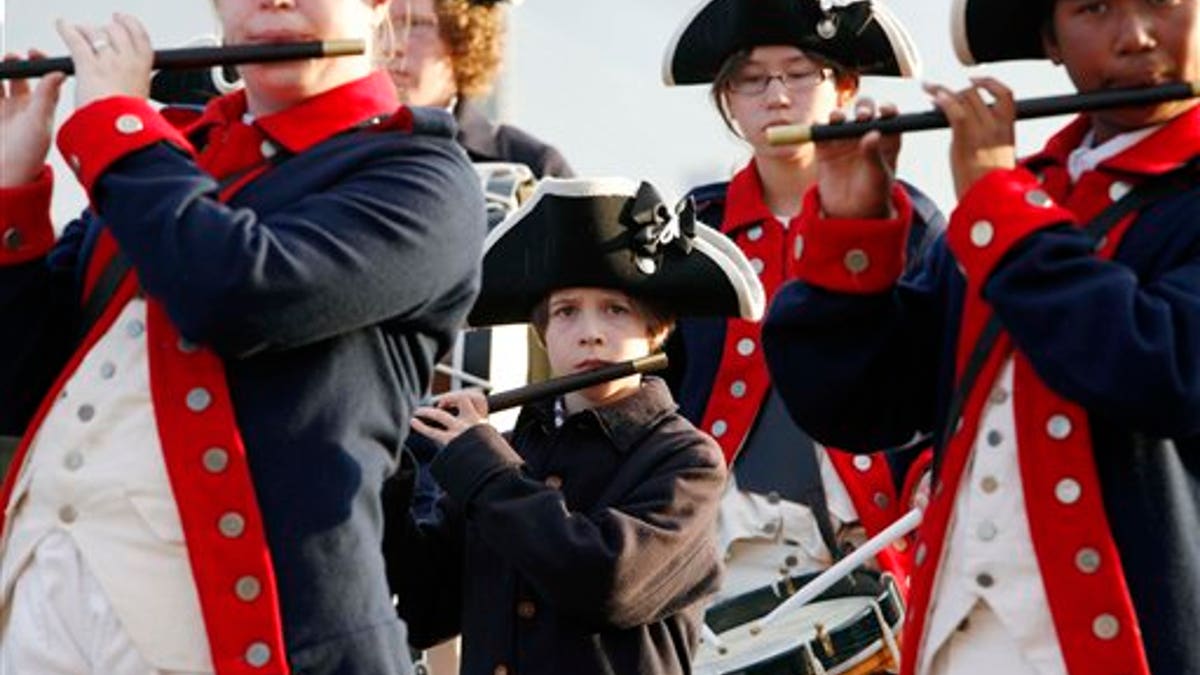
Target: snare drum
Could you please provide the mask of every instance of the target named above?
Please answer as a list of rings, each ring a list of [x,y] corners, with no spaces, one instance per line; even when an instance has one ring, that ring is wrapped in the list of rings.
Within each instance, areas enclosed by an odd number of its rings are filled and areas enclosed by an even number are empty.
[[[755,619],[719,633],[722,649],[702,640],[693,664],[693,672],[699,675],[861,675],[892,672],[900,665],[895,634],[903,618],[903,604],[897,587],[891,575],[881,576],[882,588],[878,594],[844,596],[818,600],[798,608],[760,629]]]

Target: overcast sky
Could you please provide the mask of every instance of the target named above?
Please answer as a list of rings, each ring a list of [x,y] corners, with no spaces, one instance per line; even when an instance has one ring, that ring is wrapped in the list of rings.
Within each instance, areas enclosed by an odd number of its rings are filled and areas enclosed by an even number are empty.
[[[667,41],[698,0],[527,0],[512,10],[508,68],[500,103],[501,115],[558,146],[579,173],[649,179],[674,195],[697,183],[726,178],[748,159],[747,151],[726,131],[709,103],[705,87],[665,88],[661,83],[662,56]],[[53,17],[62,16],[78,22],[99,22],[116,10],[136,14],[147,24],[157,47],[176,46],[215,29],[209,0],[0,0],[4,5],[2,40],[6,52],[36,45],[55,55],[66,53],[52,27]],[[923,78],[952,85],[965,85],[969,71],[958,64],[951,48],[948,17],[951,0],[891,0],[889,7],[912,32],[924,63]],[[909,135],[902,155],[901,175],[920,186],[946,208],[953,204],[944,131]],[[1024,63],[986,69],[1010,83],[1021,97],[1066,93],[1072,89],[1062,72],[1044,63]],[[904,112],[930,108],[918,82],[869,77],[863,84],[863,93],[896,102]],[[56,160],[59,179],[54,213],[59,222],[83,203],[82,196]],[[1023,123],[1017,132],[1021,152],[1035,150],[1060,120]],[[66,91],[59,121],[71,109],[71,91]]]

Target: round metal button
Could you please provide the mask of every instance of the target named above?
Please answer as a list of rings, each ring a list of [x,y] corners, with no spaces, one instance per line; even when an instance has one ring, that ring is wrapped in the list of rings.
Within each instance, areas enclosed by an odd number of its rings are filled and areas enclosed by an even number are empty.
[[[189,391],[186,397],[186,404],[189,410],[195,412],[199,412],[203,411],[209,407],[212,401],[212,397],[208,390],[199,386]]]
[[[998,533],[998,527],[991,521],[984,521],[977,527],[977,535],[979,539],[986,542],[994,539]]]
[[[876,507],[883,509],[888,508],[890,501],[889,497],[885,494],[881,492],[876,492],[873,496],[873,501]]]
[[[221,534],[228,538],[235,538],[239,537],[244,533],[245,527],[245,519],[241,514],[234,512],[228,512],[219,518],[218,527]]]
[[[496,666],[493,670],[493,675],[509,675],[509,670],[507,666],[502,664]]]
[[[1095,572],[1099,569],[1101,562],[1101,558],[1099,552],[1092,548],[1082,548],[1076,553],[1075,560],[1075,564],[1078,570],[1086,574],[1091,574]]]
[[[954,432],[955,434],[959,433],[962,429],[965,422],[964,418],[961,416],[955,421]]]
[[[199,346],[183,337],[180,337],[177,343],[177,348],[181,353],[190,354],[196,352]]]
[[[1097,616],[1093,621],[1092,629],[1095,636],[1103,640],[1109,640],[1114,638],[1119,633],[1120,625],[1118,620],[1115,616],[1105,613]]]
[[[229,461],[229,454],[224,448],[214,447],[206,450],[202,456],[202,463],[206,471],[210,473],[221,473],[228,467]]]
[[[985,572],[976,576],[976,583],[983,588],[991,588],[995,583],[995,578],[990,574]]]
[[[253,642],[247,649],[245,653],[245,659],[248,664],[256,668],[260,668],[266,665],[271,659],[271,651],[268,645],[263,642]]]
[[[560,490],[563,485],[563,479],[557,475],[549,475],[544,479],[544,484],[548,487],[555,490]]]
[[[1118,201],[1126,195],[1131,189],[1131,185],[1119,180],[1114,182],[1109,186],[1108,195],[1111,201],[1115,202]]]
[[[793,567],[797,566],[799,561],[797,555],[786,555],[784,562],[787,567]]]
[[[777,530],[777,526],[775,522],[766,522],[762,527],[763,532],[769,534],[773,534]]]
[[[794,259],[798,260],[801,259],[803,254],[805,245],[803,236],[799,234],[795,236],[793,247],[793,251]]]
[[[638,268],[643,274],[650,275],[654,274],[658,268],[658,264],[653,258],[642,256],[636,258],[635,262]]]
[[[263,157],[267,159],[274,157],[277,153],[277,149],[274,143],[269,140],[263,140],[260,146],[260,152]]]
[[[1108,236],[1102,236],[1094,245],[1093,250],[1098,251],[1103,250],[1107,246],[1108,242]]]
[[[995,447],[1000,445],[1003,441],[1003,434],[997,430],[989,430],[986,434],[986,440],[989,446]]]
[[[1044,191],[1037,188],[1026,193],[1025,198],[1028,204],[1038,207],[1047,208],[1053,204],[1051,197]]]
[[[528,620],[533,619],[536,615],[536,606],[532,601],[524,600],[517,603],[517,613],[520,618]]]
[[[973,245],[979,248],[987,247],[993,241],[995,232],[993,225],[988,221],[982,220],[974,223],[971,228],[969,234],[970,240]]]
[[[894,549],[900,552],[906,551],[909,545],[907,539],[902,537],[894,542],[892,545]]]
[[[145,326],[142,321],[135,319],[128,322],[125,327],[126,332],[129,337],[136,338],[142,336],[145,330]]]
[[[852,460],[855,468],[861,472],[869,471],[873,464],[873,461],[871,457],[866,455],[856,455]]]
[[[998,480],[992,476],[986,476],[980,480],[980,487],[983,492],[987,494],[992,494],[998,489]]]
[[[858,249],[852,249],[845,254],[843,260],[843,264],[848,271],[853,274],[858,274],[863,272],[870,266],[869,258],[865,251]]]
[[[1069,418],[1061,414],[1055,414],[1048,419],[1046,428],[1049,436],[1056,440],[1064,440],[1072,433],[1072,425]]]
[[[77,409],[77,418],[84,422],[87,422],[93,419],[95,415],[95,407],[89,404],[84,404]]]
[[[762,226],[753,226],[747,230],[747,238],[751,241],[757,241],[761,239],[764,232]]]
[[[749,356],[755,352],[756,344],[754,340],[750,338],[743,338],[738,341],[736,348],[739,354],[743,356]]]
[[[111,379],[115,375],[116,367],[112,362],[104,362],[100,369],[100,374],[103,379]]]
[[[64,458],[64,467],[70,471],[76,471],[81,468],[84,463],[84,457],[79,451],[70,451]]]
[[[923,565],[926,559],[927,555],[927,548],[925,543],[920,543],[917,548],[914,560],[917,565]]]
[[[70,524],[76,521],[78,517],[78,511],[73,505],[64,505],[58,509],[58,516],[60,521],[65,524]]]
[[[989,396],[990,402],[995,405],[1000,405],[1006,402],[1008,398],[1008,391],[1001,387],[994,387]]]
[[[1057,483],[1055,487],[1055,496],[1060,503],[1069,505],[1077,502],[1081,496],[1082,491],[1082,487],[1076,480],[1069,478],[1064,478]]]
[[[68,157],[67,162],[70,167],[74,172],[78,173],[81,169],[81,162],[80,158],[76,155],[73,154]]]
[[[747,384],[743,381],[739,380],[732,383],[730,387],[730,393],[733,397],[738,398],[744,397],[747,391]]]
[[[19,249],[24,243],[24,236],[21,231],[14,227],[6,230],[3,235],[2,244],[5,249],[12,251]]]
[[[115,127],[118,132],[127,135],[135,134],[144,130],[144,124],[141,118],[134,114],[130,113],[119,115],[115,122]]]
[[[722,420],[716,420],[711,427],[711,434],[715,437],[721,437],[726,433],[728,426],[726,422]]]
[[[765,268],[765,264],[762,259],[756,257],[751,259],[750,263],[756,274],[762,274]]]
[[[251,602],[259,597],[262,589],[261,584],[258,579],[252,576],[243,576],[238,579],[235,585],[235,594],[241,600],[247,602]]]
[[[774,505],[781,503],[781,495],[775,491],[770,491],[766,496],[768,503]]]

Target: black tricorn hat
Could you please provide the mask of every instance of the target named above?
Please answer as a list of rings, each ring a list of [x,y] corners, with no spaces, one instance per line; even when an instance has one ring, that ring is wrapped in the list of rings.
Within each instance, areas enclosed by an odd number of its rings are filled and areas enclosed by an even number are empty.
[[[544,179],[530,198],[513,214],[489,233],[484,246],[482,289],[468,320],[474,326],[529,322],[533,309],[554,290],[573,287],[613,288],[653,304],[677,316],[733,316],[757,321],[765,307],[765,292],[752,267],[734,243],[719,232],[696,221],[690,200],[675,208],[668,207],[651,184],[610,177],[606,179]]]
[[[954,0],[951,11],[951,33],[956,56],[963,65],[970,65],[1009,60],[1047,58],[1042,41],[1042,27],[1052,6],[1053,0]]]
[[[667,85],[712,83],[728,57],[741,50],[770,45],[790,45],[820,56],[863,75],[914,77],[919,74],[920,60],[910,35],[896,17],[877,0],[747,0],[703,0],[684,21],[669,43],[664,58],[662,78]]]

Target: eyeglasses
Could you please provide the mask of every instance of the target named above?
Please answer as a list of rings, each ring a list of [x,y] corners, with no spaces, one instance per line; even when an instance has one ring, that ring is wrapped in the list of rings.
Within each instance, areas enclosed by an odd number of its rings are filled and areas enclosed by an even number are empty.
[[[797,93],[812,89],[829,78],[828,68],[809,71],[798,71],[775,74],[758,73],[734,75],[728,82],[728,89],[733,93],[750,96],[760,95],[768,90],[771,81],[778,79],[783,86],[790,92]]]

